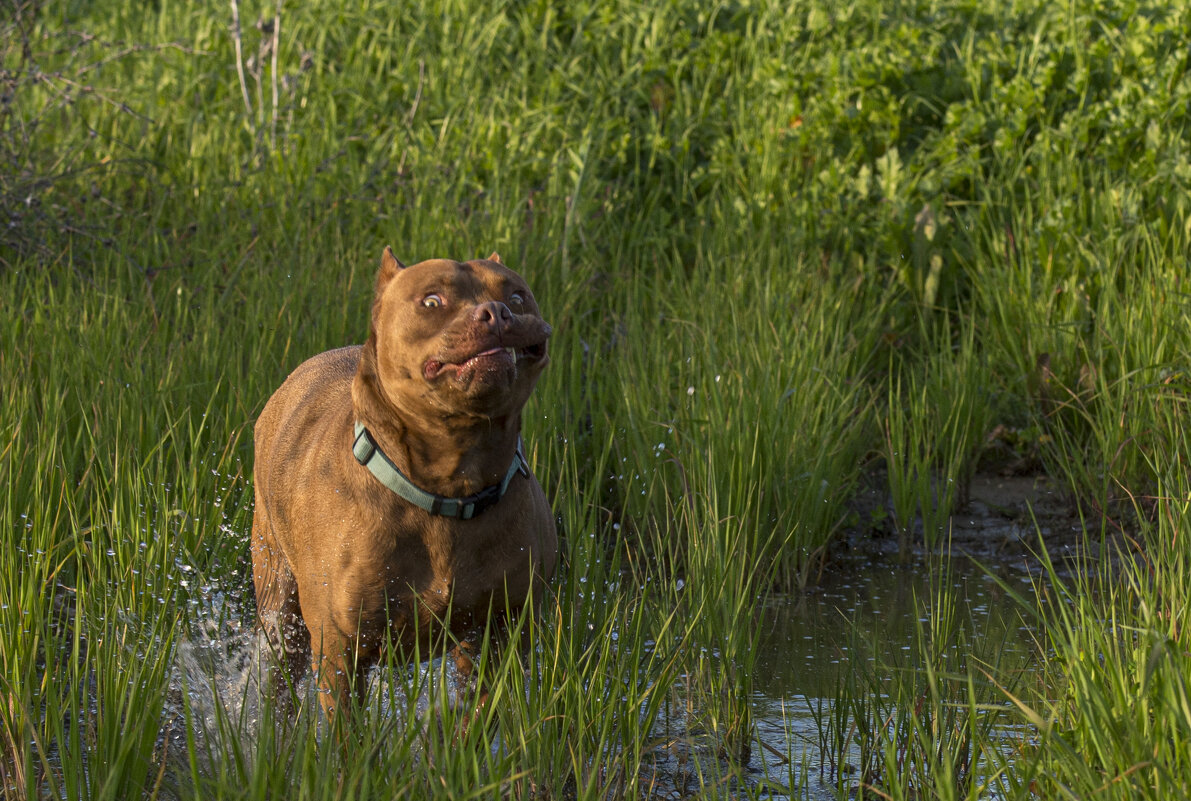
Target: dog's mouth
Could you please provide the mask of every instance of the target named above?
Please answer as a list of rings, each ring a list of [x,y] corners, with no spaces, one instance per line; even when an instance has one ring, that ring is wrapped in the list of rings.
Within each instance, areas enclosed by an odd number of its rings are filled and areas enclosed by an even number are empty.
[[[546,342],[523,345],[519,347],[503,346],[490,347],[457,361],[443,360],[432,358],[425,361],[423,369],[424,377],[428,380],[434,379],[445,373],[454,372],[458,375],[473,374],[479,372],[488,372],[508,368],[513,368],[522,363],[533,363],[542,360],[546,353]]]

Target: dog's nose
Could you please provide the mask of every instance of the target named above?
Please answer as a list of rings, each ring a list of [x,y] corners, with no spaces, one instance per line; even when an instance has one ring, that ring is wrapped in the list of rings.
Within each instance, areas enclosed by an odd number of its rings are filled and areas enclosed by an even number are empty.
[[[488,301],[478,305],[473,313],[473,320],[478,323],[483,324],[494,330],[501,330],[512,318],[511,310],[503,302],[495,301]]]

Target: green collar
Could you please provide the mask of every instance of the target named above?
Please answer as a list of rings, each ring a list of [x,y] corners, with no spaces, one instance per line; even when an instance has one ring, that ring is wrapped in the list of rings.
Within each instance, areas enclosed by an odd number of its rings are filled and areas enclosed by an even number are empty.
[[[352,449],[356,459],[363,465],[385,486],[400,497],[432,514],[467,520],[477,516],[498,502],[504,495],[514,475],[519,472],[528,478],[529,472],[520,438],[511,464],[503,480],[498,484],[491,485],[472,495],[460,498],[449,498],[433,494],[418,487],[394,465],[379,447],[363,424],[357,421],[355,425],[355,438]]]

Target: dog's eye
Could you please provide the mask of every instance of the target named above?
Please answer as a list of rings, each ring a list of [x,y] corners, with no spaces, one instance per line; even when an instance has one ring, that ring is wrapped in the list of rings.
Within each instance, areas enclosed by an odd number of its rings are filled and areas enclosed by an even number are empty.
[[[524,304],[524,300],[521,294],[514,292],[509,299],[509,305],[516,309],[520,309]]]
[[[423,306],[429,308],[436,308],[443,305],[443,300],[438,294],[430,294],[423,298],[422,303]]]

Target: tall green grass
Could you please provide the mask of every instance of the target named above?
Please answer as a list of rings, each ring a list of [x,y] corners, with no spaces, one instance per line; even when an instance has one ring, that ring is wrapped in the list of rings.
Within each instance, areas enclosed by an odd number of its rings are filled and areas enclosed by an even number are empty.
[[[1157,430],[1152,434],[1166,445],[1161,464],[1152,465],[1159,476],[1154,497],[1134,500],[1143,530],[1144,549],[1123,551],[1085,571],[1063,576],[1049,558],[1044,563],[1052,589],[1040,611],[1047,639],[1043,651],[1041,692],[1036,696],[1010,697],[1038,733],[1026,748],[1014,781],[1044,795],[1073,798],[1166,798],[1188,794],[1188,746],[1191,736],[1191,708],[1188,693],[1187,617],[1189,610],[1185,511],[1191,496],[1185,470],[1188,456],[1184,397],[1165,386],[1151,396]]]
[[[1121,567],[1088,579],[1054,570],[1048,585],[1066,602],[1043,606],[1040,687],[1020,688],[993,663],[978,671],[963,655],[981,652],[938,599],[916,663],[845,686],[838,709],[874,723],[866,736],[870,785],[889,795],[979,796],[988,763],[1010,798],[1039,789],[1075,797],[1186,792],[1185,615],[1188,311],[1183,265],[1189,245],[1187,3],[675,3],[427,2],[241,3],[238,49],[229,7],[165,0],[151,7],[9,0],[0,27],[0,526],[0,764],[5,792],[19,797],[360,797],[501,792],[532,797],[636,797],[653,793],[760,794],[748,772],[759,601],[810,582],[845,534],[903,534],[903,549],[938,549],[994,427],[1020,432],[1086,515],[1089,548],[1109,555],[1114,535],[1128,535]],[[213,625],[252,623],[246,543],[251,517],[251,423],[271,392],[304,357],[364,338],[373,271],[385,243],[406,260],[500,254],[527,276],[555,329],[551,364],[525,414],[526,442],[563,526],[566,560],[538,621],[526,621],[530,650],[487,655],[481,667],[499,697],[461,749],[375,702],[359,760],[335,763],[309,714],[280,731],[221,718],[209,733],[186,707],[183,744],[157,736],[175,705],[177,646]],[[998,685],[1036,735],[1002,766],[991,716]],[[872,476],[882,476],[893,525],[857,519],[849,500]],[[425,677],[392,664],[380,694],[418,695]],[[690,754],[677,779],[663,754]]]

